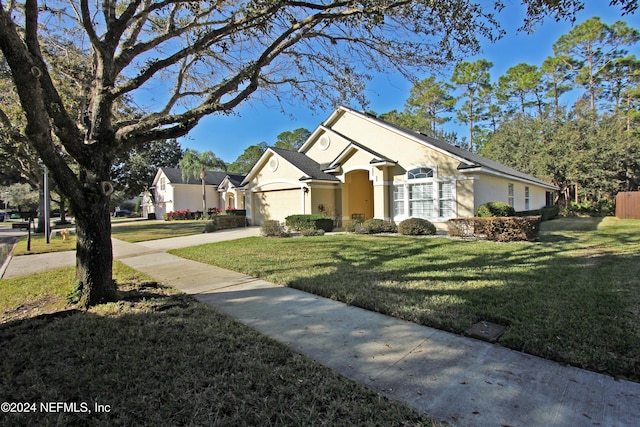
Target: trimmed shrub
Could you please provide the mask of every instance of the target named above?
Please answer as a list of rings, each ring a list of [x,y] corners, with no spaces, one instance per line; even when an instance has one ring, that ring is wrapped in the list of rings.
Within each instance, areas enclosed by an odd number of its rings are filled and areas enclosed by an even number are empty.
[[[476,217],[508,217],[515,216],[515,209],[509,205],[503,202],[489,202],[479,206],[475,214]]]
[[[224,212],[228,215],[230,215],[246,217],[246,209],[226,209]]]
[[[534,210],[516,212],[516,216],[541,216],[542,221],[546,221],[554,219],[558,217],[560,213],[560,208],[557,204],[553,206],[548,206],[540,209]]]
[[[509,217],[471,218],[459,218],[448,220],[449,235],[453,237],[459,237],[466,238],[470,237],[479,238],[486,238],[487,240],[503,242],[520,241],[534,241],[538,239],[540,230],[541,216],[530,216],[526,217]]]
[[[261,230],[261,234],[266,237],[289,237],[290,235],[284,228],[280,222],[276,220],[266,220],[260,226]]]
[[[477,218],[454,218],[447,221],[448,231],[448,235],[451,237],[467,238],[476,237],[475,230],[475,222]]]
[[[297,215],[291,215],[285,218],[285,225],[291,229],[298,230],[306,230],[310,229],[323,230],[326,232],[331,232],[334,227],[334,219],[325,215],[313,214],[299,214]]]
[[[363,221],[359,219],[353,219],[349,221],[345,227],[345,231],[353,233],[358,232],[362,227],[362,225]]]
[[[326,232],[322,229],[302,229],[304,230],[300,230],[300,234],[303,236],[323,236]]]
[[[372,218],[367,220],[360,224],[356,226],[355,233],[366,234],[393,233],[397,232],[397,226],[393,222],[381,220],[381,219]]]
[[[432,235],[436,234],[436,226],[429,221],[425,219],[419,218],[410,218],[401,222],[398,226],[398,232],[403,235]]]
[[[217,231],[219,228],[216,221],[208,221],[205,225],[204,233],[208,233]]]

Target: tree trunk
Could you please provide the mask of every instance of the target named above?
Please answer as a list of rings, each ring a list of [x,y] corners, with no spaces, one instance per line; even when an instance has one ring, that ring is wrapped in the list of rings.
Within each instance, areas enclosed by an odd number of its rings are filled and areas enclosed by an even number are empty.
[[[111,227],[108,197],[103,197],[98,200],[95,200],[83,210],[76,210],[77,251],[76,256],[76,280],[82,284],[82,297],[79,305],[86,307],[109,301],[117,300],[117,291],[116,286],[112,279],[112,268],[113,256],[111,240]]]

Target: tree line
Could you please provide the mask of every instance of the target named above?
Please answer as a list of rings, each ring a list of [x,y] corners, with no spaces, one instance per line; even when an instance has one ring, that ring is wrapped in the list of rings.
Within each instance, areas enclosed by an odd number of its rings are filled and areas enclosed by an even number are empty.
[[[622,21],[609,25],[595,17],[575,26],[552,45],[554,54],[538,65],[523,63],[513,66],[495,80],[491,75],[492,63],[485,59],[458,62],[448,82],[430,76],[413,84],[402,111],[395,110],[381,114],[381,118],[476,152],[504,164],[554,183],[560,187],[559,199],[561,203],[593,203],[610,200],[620,191],[638,190],[640,182],[640,60],[628,52],[640,41],[640,33]],[[444,131],[445,125],[452,120],[467,127],[467,134],[461,138],[457,133]]]

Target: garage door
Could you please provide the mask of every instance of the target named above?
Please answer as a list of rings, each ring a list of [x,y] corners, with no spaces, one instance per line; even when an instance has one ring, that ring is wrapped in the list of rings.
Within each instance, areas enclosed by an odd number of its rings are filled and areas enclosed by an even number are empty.
[[[253,216],[255,225],[259,225],[265,220],[277,220],[283,222],[288,215],[303,213],[301,203],[301,189],[292,189],[290,190],[285,190],[262,192],[257,192],[253,194]]]

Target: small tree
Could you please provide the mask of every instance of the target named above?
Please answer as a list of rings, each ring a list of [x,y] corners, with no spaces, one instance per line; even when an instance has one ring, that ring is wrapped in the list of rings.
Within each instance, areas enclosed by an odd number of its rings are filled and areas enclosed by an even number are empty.
[[[209,170],[226,170],[226,164],[221,159],[217,158],[213,152],[207,151],[200,153],[194,150],[187,149],[182,159],[179,164],[182,171],[182,177],[186,182],[191,177],[196,179],[200,179],[202,187],[202,199],[203,215],[207,212],[206,195],[206,172]]]

